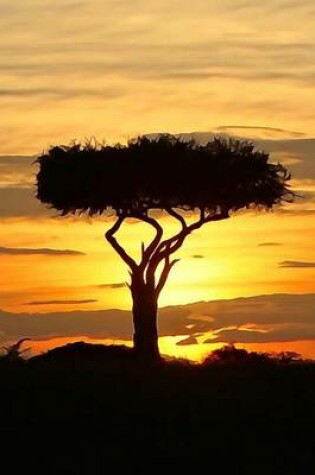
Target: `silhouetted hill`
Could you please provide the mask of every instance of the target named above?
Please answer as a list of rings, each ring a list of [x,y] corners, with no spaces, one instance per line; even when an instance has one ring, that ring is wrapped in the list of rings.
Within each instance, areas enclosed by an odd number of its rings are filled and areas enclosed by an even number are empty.
[[[81,341],[80,342],[70,343],[63,346],[54,348],[42,354],[35,356],[31,359],[31,363],[39,362],[43,363],[56,362],[64,363],[70,360],[84,360],[88,362],[97,362],[105,364],[111,364],[117,360],[121,361],[129,359],[133,359],[133,351],[132,349],[122,345],[89,344],[85,342]]]
[[[73,473],[96,474],[119,469],[126,463],[129,469],[136,466],[150,471],[159,464],[176,463],[177,469],[187,464],[221,473],[278,473],[311,473],[315,460],[315,443],[313,432],[315,421],[315,364],[295,360],[296,356],[288,354],[288,358],[269,359],[268,355],[252,354],[228,346],[215,353],[201,365],[176,360],[151,367],[142,366],[134,357],[132,350],[122,347],[107,347],[79,342],[55,349],[29,360],[0,358],[1,429],[3,436],[1,462],[4,467],[7,459],[13,463],[12,455],[23,461],[23,467],[32,467],[32,473]]]

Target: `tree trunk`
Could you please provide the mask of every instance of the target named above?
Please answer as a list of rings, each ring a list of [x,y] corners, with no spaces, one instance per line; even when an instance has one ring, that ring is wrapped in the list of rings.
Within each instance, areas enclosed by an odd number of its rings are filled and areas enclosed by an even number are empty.
[[[158,307],[156,294],[154,289],[150,288],[151,287],[143,282],[136,283],[134,280],[132,287],[133,309],[133,316],[134,334],[133,338],[135,351],[140,360],[143,361],[153,363],[157,362],[161,360],[158,345],[157,316],[157,311]]]

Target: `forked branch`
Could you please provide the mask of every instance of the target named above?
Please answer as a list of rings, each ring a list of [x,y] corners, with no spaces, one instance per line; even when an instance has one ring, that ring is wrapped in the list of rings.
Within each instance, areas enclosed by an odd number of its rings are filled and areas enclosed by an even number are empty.
[[[175,259],[171,261],[170,262],[170,257],[168,254],[165,258],[163,270],[162,270],[158,283],[156,287],[156,294],[157,298],[158,298],[160,294],[166,283],[168,277],[172,268],[180,259]]]
[[[181,214],[177,212],[172,208],[166,208],[167,213],[171,216],[178,220],[182,226],[182,227],[184,230],[187,226],[187,224],[184,218]]]
[[[217,212],[206,214],[204,208],[200,209],[200,215],[198,220],[189,225],[186,222],[183,216],[171,208],[165,209],[170,216],[174,217],[181,225],[181,229],[178,233],[171,237],[162,241],[163,229],[159,223],[153,218],[142,214],[120,214],[112,227],[105,234],[106,238],[125,263],[129,266],[132,274],[138,274],[145,278],[146,283],[156,290],[157,298],[165,284],[171,270],[173,266],[177,263],[179,259],[170,260],[170,256],[178,250],[183,244],[185,238],[195,230],[199,229],[202,225],[208,222],[222,220],[229,217],[228,211],[222,209]],[[136,218],[152,226],[155,230],[155,236],[147,247],[142,243],[142,256],[139,264],[132,258],[118,242],[115,236],[124,221],[128,217]],[[155,285],[155,276],[157,268],[164,259],[164,266],[157,284]]]
[[[169,213],[181,222],[183,228],[174,236],[161,242],[156,249],[149,262],[147,270],[147,278],[152,280],[159,263],[177,251],[183,244],[185,238],[195,230],[199,229],[206,223],[214,221],[220,221],[229,217],[228,211],[221,209],[218,212],[206,214],[205,210],[201,207],[199,219],[190,225],[187,225],[183,217],[173,210]],[[178,219],[179,215],[182,219]]]
[[[106,232],[105,236],[108,241],[115,250],[126,264],[130,267],[131,271],[135,273],[137,271],[143,273],[153,253],[159,244],[162,238],[163,234],[163,230],[159,223],[155,219],[143,214],[120,214],[117,219],[113,226]],[[124,248],[120,245],[115,237],[115,235],[118,231],[126,218],[134,218],[144,222],[151,225],[155,230],[155,236],[147,247],[142,243],[141,248],[141,261],[138,265],[132,257],[128,255]]]
[[[136,271],[137,267],[138,267],[136,263],[132,257],[128,255],[124,248],[119,244],[115,237],[116,232],[119,230],[126,217],[125,215],[119,215],[116,221],[112,227],[105,233],[105,236],[107,240],[122,259],[130,268],[132,271]]]
[[[156,233],[155,236],[149,245],[145,249],[144,243],[142,243],[142,258],[141,262],[139,266],[143,271],[147,265],[149,261],[151,256],[159,244],[162,238],[163,234],[163,229],[157,221],[149,216],[140,214],[141,215],[133,215],[132,217],[136,218],[150,225],[154,228]]]

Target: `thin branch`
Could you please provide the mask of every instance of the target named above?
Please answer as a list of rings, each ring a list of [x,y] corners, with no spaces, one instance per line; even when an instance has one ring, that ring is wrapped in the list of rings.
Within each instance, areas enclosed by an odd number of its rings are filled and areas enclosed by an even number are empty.
[[[219,221],[230,218],[230,216],[228,210],[229,209],[221,209],[219,213],[215,213],[214,215],[209,214],[207,217],[204,217],[204,221],[205,223],[210,222]]]
[[[155,288],[155,272],[160,262],[164,259],[165,261],[163,270],[156,288],[157,296],[164,286],[171,269],[178,261],[178,258],[170,262],[169,257],[181,247],[185,239],[190,233],[199,228],[207,222],[223,220],[229,217],[228,211],[222,210],[218,213],[208,214],[207,217],[204,209],[200,209],[200,216],[198,220],[192,224],[188,225],[182,216],[171,208],[166,211],[181,223],[182,229],[174,236],[161,242],[163,234],[163,229],[155,219],[143,214],[127,215],[123,214],[118,216],[117,220],[112,227],[106,232],[105,237],[119,255],[130,268],[133,274],[138,271],[143,272],[146,268],[146,282]],[[147,248],[142,244],[141,248],[142,254],[141,262],[138,266],[134,259],[126,253],[123,247],[119,244],[114,236],[121,226],[126,217],[131,217],[136,218],[153,226],[156,232],[155,236]]]
[[[181,215],[172,208],[166,208],[166,211],[173,217],[179,221],[182,226],[182,227],[181,231],[174,236],[161,242],[158,248],[159,253],[164,248],[165,248],[171,244],[179,238],[185,230],[189,229],[188,228],[187,224],[183,216]]]
[[[163,230],[159,223],[155,219],[143,214],[135,214],[130,217],[136,218],[150,225],[154,228],[156,232],[155,236],[146,249],[143,242],[141,248],[142,257],[141,262],[139,267],[144,270],[148,263],[150,259],[152,254],[155,250],[159,244],[163,235]]]
[[[181,224],[183,229],[187,227],[187,224],[183,216],[177,212],[172,208],[167,208],[165,209],[168,214],[178,220]]]
[[[156,251],[157,258],[160,254],[161,258],[160,257],[159,262],[164,259],[166,255],[172,253],[173,246],[175,248],[174,252],[181,246],[186,236],[190,234],[194,230],[200,228],[204,222],[204,218],[205,217],[201,216],[198,221],[188,226],[185,221],[181,231],[180,230],[177,234],[170,238],[161,242]]]
[[[172,254],[181,247],[185,238],[195,230],[200,229],[205,223],[219,221],[229,218],[229,215],[227,211],[221,210],[221,212],[213,215],[209,214],[208,216],[205,216],[205,212],[202,208],[200,211],[200,216],[199,220],[186,227],[186,231],[185,229],[184,232],[178,234],[178,236],[175,242],[170,244],[169,253]]]
[[[200,218],[195,222],[190,225],[186,225],[181,231],[171,238],[160,243],[152,257],[150,261],[148,271],[147,269],[147,274],[150,275],[154,274],[155,271],[161,261],[175,252],[181,247],[186,237],[194,231],[198,229],[203,226],[203,224],[214,221],[219,221],[225,219],[229,217],[228,211],[222,210],[218,213],[213,214],[205,215],[205,210],[201,208],[200,213]]]
[[[169,256],[169,255],[165,257],[164,267],[160,276],[159,281],[156,288],[156,296],[159,297],[159,295],[164,287],[170,272],[172,268],[180,259],[175,259],[172,261],[170,261]]]
[[[205,218],[205,209],[206,208],[202,207],[200,209],[200,219],[198,220],[203,221]]]
[[[134,260],[131,256],[129,256],[125,250],[118,242],[114,236],[115,234],[120,228],[126,216],[124,215],[119,215],[116,221],[112,227],[105,233],[105,237],[107,240],[122,259],[130,268],[132,271],[136,270],[137,266],[136,262]]]

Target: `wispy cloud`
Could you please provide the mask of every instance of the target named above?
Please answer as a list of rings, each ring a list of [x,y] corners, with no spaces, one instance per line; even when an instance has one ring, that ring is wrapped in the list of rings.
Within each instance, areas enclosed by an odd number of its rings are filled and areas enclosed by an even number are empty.
[[[198,341],[196,337],[192,335],[191,335],[186,338],[183,339],[176,343],[177,346],[182,346],[198,344]]]
[[[123,288],[127,285],[123,282],[118,282],[120,283],[115,283],[99,284],[94,287],[100,288],[107,289],[118,289]]]
[[[64,249],[39,248],[22,248],[4,247],[0,247],[0,255],[14,255],[12,256],[21,255],[33,255],[56,256],[82,256],[86,254],[82,252],[74,250]]]
[[[294,295],[286,294],[276,294],[229,300],[221,300],[161,308],[159,314],[159,326],[160,336],[187,335],[187,326],[193,324],[194,334],[184,339],[181,344],[195,344],[196,334],[200,335],[210,333],[216,335],[216,341],[232,341],[236,342],[249,341],[255,342],[291,341],[315,339],[315,325],[314,321],[315,299],[315,294]],[[65,336],[79,336],[83,335],[101,338],[116,338],[130,339],[132,335],[132,317],[130,311],[116,310],[79,310],[67,312],[35,313],[23,313],[17,314],[0,311],[1,342],[27,336],[31,338],[48,338],[56,335]],[[96,299],[41,299],[27,302],[29,306],[76,304],[94,303]]]
[[[48,210],[48,208],[40,203],[35,197],[35,192],[32,188],[20,186],[14,186],[12,187],[0,187],[0,216],[2,219],[7,218],[14,218],[25,217],[29,218],[51,216],[54,211]]]
[[[306,340],[315,340],[315,325],[303,325],[295,324],[293,325],[280,325],[273,329],[270,329],[266,331],[256,331],[254,330],[241,328],[225,329],[217,333],[215,337],[206,341],[207,343],[222,342],[231,342],[254,343],[286,342]]]
[[[97,299],[59,299],[55,300],[39,300],[27,302],[24,304],[27,305],[35,306],[42,305],[68,305],[85,304],[94,303],[98,301]]]
[[[257,245],[260,247],[273,247],[282,246],[283,244],[279,242],[262,242]]]
[[[302,137],[306,134],[302,132],[291,131],[281,128],[270,127],[264,126],[254,126],[234,125],[221,126],[216,128],[217,131],[221,131],[229,133],[230,132],[234,133],[238,131],[243,135],[246,134],[250,136],[254,135],[254,136],[258,133],[260,137],[262,132],[266,136],[274,137],[288,137],[297,138]]]
[[[246,131],[288,135],[282,124],[286,124],[292,137],[297,137],[314,122],[308,108],[312,98],[315,69],[313,58],[315,49],[313,32],[314,2],[306,0],[294,4],[289,0],[275,0],[258,3],[239,0],[223,0],[219,2],[196,1],[193,9],[188,1],[137,0],[136,7],[133,2],[115,0],[80,2],[69,0],[55,0],[51,2],[2,0],[0,7],[0,26],[2,34],[0,49],[0,69],[3,82],[0,93],[5,118],[1,129],[2,149],[15,153],[19,150],[30,150],[35,152],[52,139],[62,140],[91,133],[98,134],[104,130],[100,123],[106,124],[105,132],[109,140],[118,140],[121,136],[141,132],[152,132],[163,123],[168,130],[187,129],[187,116],[192,128],[208,123],[208,110],[211,105],[212,115],[222,122],[224,115],[233,128],[241,110],[246,110],[248,125],[257,124],[257,128]],[[266,117],[271,118],[274,128],[267,129]],[[60,101],[68,102],[60,115]],[[11,128],[10,138],[4,130],[5,125]],[[215,17],[216,28],[208,28]],[[8,121],[5,111],[10,111]]]
[[[278,263],[279,267],[286,268],[315,268],[315,262],[298,261],[292,260],[288,260],[284,261]]]
[[[34,164],[34,157],[26,156],[0,156],[0,187],[11,187],[15,186],[24,187],[28,186],[33,185],[35,179],[35,175],[37,168],[31,164]]]
[[[43,97],[51,97],[55,99],[60,99],[62,100],[88,97],[107,98],[105,99],[120,97],[123,95],[122,91],[114,88],[83,88],[74,87],[70,89],[60,88],[41,88],[14,88],[0,89],[0,98],[18,98],[16,99]]]

